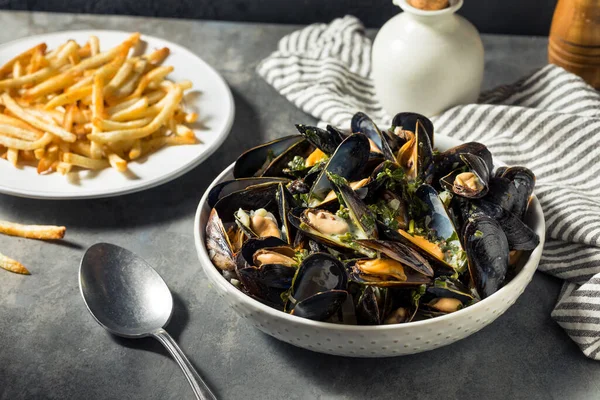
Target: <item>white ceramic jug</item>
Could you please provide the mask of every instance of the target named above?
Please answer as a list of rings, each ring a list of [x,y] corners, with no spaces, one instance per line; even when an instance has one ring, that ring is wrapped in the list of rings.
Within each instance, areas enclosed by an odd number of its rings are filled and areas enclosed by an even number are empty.
[[[475,27],[465,19],[455,13],[463,5],[463,0],[449,0],[450,7],[435,11],[425,11],[411,6],[404,0],[393,0],[405,11],[391,19],[381,28],[373,44],[372,55],[372,73],[378,98],[388,114],[392,116],[399,112],[416,112],[429,116],[434,116],[455,105],[475,102],[479,94],[484,70],[484,54],[483,45]]]

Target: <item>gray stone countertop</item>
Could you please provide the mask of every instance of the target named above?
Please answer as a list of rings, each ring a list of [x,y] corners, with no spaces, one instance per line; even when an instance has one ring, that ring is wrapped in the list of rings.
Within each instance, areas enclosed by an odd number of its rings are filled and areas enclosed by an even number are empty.
[[[9,12],[0,12],[0,43],[34,34],[73,29],[113,29],[144,32],[184,45],[218,69],[232,87],[237,113],[232,131],[226,142],[209,160],[178,180],[148,191],[112,199],[64,202],[29,200],[0,195],[0,218],[27,223],[62,224],[69,228],[65,243],[48,243],[0,236],[0,249],[23,262],[32,272],[32,276],[20,276],[0,270],[0,399],[192,399],[192,393],[174,361],[151,339],[134,341],[112,338],[90,317],[79,294],[77,272],[84,249],[98,241],[114,242],[142,255],[161,273],[174,293],[175,309],[169,330],[221,399],[346,399],[388,398],[433,399],[600,399],[600,364],[586,359],[558,325],[549,318],[560,288],[560,282],[539,272],[514,306],[490,326],[458,343],[426,353],[389,359],[355,359],[322,355],[284,344],[250,327],[227,306],[218,300],[199,267],[193,243],[192,222],[198,201],[212,179],[244,149],[269,139],[291,133],[294,123],[314,123],[313,119],[291,105],[253,72],[258,62],[276,48],[278,39],[298,27],[288,26],[125,17]],[[512,81],[546,63],[546,38],[483,36],[486,52],[485,88]]]

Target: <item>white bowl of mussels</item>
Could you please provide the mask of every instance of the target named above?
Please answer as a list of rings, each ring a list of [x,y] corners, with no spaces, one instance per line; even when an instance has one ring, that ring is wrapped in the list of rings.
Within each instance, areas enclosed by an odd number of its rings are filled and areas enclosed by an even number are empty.
[[[434,126],[426,117],[412,113],[396,114],[389,129],[380,129],[362,112],[353,116],[350,134],[329,126],[325,129],[297,124],[299,134],[278,139],[246,151],[214,180],[199,204],[195,220],[195,242],[201,266],[218,294],[244,319],[263,332],[285,342],[317,352],[354,357],[382,357],[404,355],[435,349],[465,338],[494,321],[514,303],[530,281],[541,258],[545,228],[542,210],[533,192],[536,177],[526,167],[502,165],[482,143],[464,143],[434,133]]]

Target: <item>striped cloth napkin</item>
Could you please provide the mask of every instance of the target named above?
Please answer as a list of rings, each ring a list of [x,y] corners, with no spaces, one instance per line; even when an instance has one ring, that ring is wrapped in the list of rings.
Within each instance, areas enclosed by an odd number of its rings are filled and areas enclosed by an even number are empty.
[[[549,65],[513,84],[502,86],[481,95],[480,103],[455,107],[432,119],[438,133],[467,141],[478,141],[487,145],[495,156],[511,165],[525,165],[537,175],[536,193],[544,210],[547,227],[547,239],[539,269],[565,281],[552,316],[579,346],[586,356],[600,360],[600,95],[578,77],[556,66]],[[282,38],[276,51],[258,65],[257,72],[278,91],[301,109],[326,123],[347,128],[352,115],[357,111],[363,111],[385,126],[390,123],[390,118],[379,105],[370,76],[370,58],[371,44],[360,21],[347,15],[328,24],[314,24]]]

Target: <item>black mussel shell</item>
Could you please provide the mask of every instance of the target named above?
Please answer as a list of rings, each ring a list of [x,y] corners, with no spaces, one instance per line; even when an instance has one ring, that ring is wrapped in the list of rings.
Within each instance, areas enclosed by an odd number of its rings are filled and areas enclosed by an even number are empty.
[[[294,239],[296,234],[296,228],[290,224],[287,217],[290,210],[299,206],[299,205],[292,195],[287,189],[285,185],[280,183],[277,190],[276,194],[276,198],[278,206],[280,221],[283,221],[283,225],[285,228],[285,236],[287,240],[288,244],[293,244]]]
[[[284,152],[275,158],[262,173],[262,176],[279,176],[288,175],[292,176],[292,174],[287,171],[289,167],[289,163],[297,156],[305,158],[309,156],[315,149],[311,143],[306,140],[303,140],[292,145]]]
[[[361,133],[367,136],[381,152],[384,158],[390,161],[395,161],[395,158],[386,138],[372,120],[365,114],[361,112],[357,112],[353,117],[351,121],[351,129],[353,133]]]
[[[417,272],[429,277],[434,277],[434,272],[432,267],[428,260],[412,247],[411,247],[400,242],[379,240],[358,240],[359,243],[364,246],[384,254],[390,258],[395,260],[406,266],[410,267]]]
[[[321,202],[333,188],[332,184],[327,177],[326,172],[341,176],[350,182],[356,181],[361,178],[369,156],[369,145],[367,137],[361,134],[354,134],[349,136],[342,142],[319,175],[312,187],[309,196],[309,203],[311,206],[313,202]]]
[[[534,173],[525,167],[516,166],[507,168],[502,172],[502,177],[511,180],[515,187],[517,195],[513,203],[512,209],[510,211],[516,215],[521,219],[523,219],[529,203],[530,197],[532,196],[536,179]]]
[[[342,199],[349,212],[349,215],[355,225],[361,229],[365,235],[366,238],[374,239],[378,239],[378,234],[375,216],[369,207],[362,201],[357,193],[349,186],[344,179],[338,176],[328,173],[327,176],[332,183],[336,192]]]
[[[409,178],[427,184],[432,184],[434,177],[433,148],[432,143],[423,125],[419,119],[416,123],[414,135],[414,139],[410,140],[399,150],[397,160],[400,165],[404,168]]]
[[[206,236],[205,242],[211,260],[215,266],[224,271],[231,271],[235,269],[235,260],[231,244],[223,224],[216,209],[212,209],[205,228]]]
[[[393,128],[400,127],[405,130],[415,133],[416,129],[417,121],[421,123],[427,134],[430,142],[433,147],[434,143],[434,127],[432,122],[426,117],[422,115],[417,113],[407,112],[403,112],[395,115],[392,121]]]
[[[485,298],[496,292],[504,283],[508,268],[509,258],[509,246],[508,241],[500,225],[493,218],[486,216],[477,216],[470,219],[465,227],[464,234],[464,241],[469,263],[469,270],[475,286],[481,298]]]
[[[454,171],[440,180],[440,185],[447,190],[452,192],[457,195],[468,198],[480,198],[486,195],[488,191],[488,184],[490,177],[490,172],[485,162],[481,157],[471,154],[460,155],[461,159],[466,166],[466,168],[460,168]],[[480,187],[475,189],[469,187],[456,184],[456,178],[462,173],[470,173],[474,174]]]
[[[266,248],[271,248],[285,246],[289,246],[286,242],[278,238],[270,236],[271,237],[257,238],[250,238],[245,242],[240,251],[238,257],[238,268],[244,268],[252,265],[254,253],[255,253],[259,250]]]
[[[292,135],[265,143],[248,150],[238,157],[234,169],[234,175],[235,179],[256,176],[261,176],[263,172],[274,159],[282,154],[295,144],[305,139],[300,135]]]
[[[500,177],[491,177],[487,186],[489,187],[487,195],[485,196],[485,200],[494,203],[508,211],[512,211],[514,208],[519,196],[516,188],[512,181],[506,178]]]
[[[234,222],[234,214],[238,209],[249,210],[255,210],[263,208],[270,212],[274,215],[278,215],[278,207],[276,199],[276,193],[280,182],[273,181],[267,183],[254,185],[243,190],[237,191],[223,197],[215,204],[214,208],[223,222]]]
[[[290,314],[300,317],[318,321],[324,321],[330,318],[340,310],[348,296],[348,292],[344,290],[330,290],[330,291],[319,293],[297,303],[295,307],[290,312]]]
[[[373,285],[379,287],[396,287],[417,286],[430,283],[433,279],[415,271],[411,268],[403,268],[404,275],[406,276],[406,280],[391,279],[388,274],[384,274],[364,273],[360,266],[360,262],[378,260],[380,259],[355,259],[345,264],[348,271],[348,275],[351,281],[364,285]]]
[[[454,280],[447,278],[439,278],[433,281],[433,285],[426,288],[426,295],[423,300],[427,302],[429,297],[440,298],[454,298],[460,300],[464,305],[477,300],[466,286],[459,281]]]
[[[296,124],[295,126],[299,133],[305,137],[309,142],[329,156],[333,154],[344,138],[337,134],[333,134],[326,130],[317,127],[304,125],[300,124]]]
[[[499,223],[507,238],[510,250],[532,250],[536,248],[540,241],[539,236],[530,228],[516,215],[493,203],[483,200],[479,200],[472,203],[471,209],[473,214],[481,213],[494,219]]]
[[[300,265],[294,278],[288,302],[286,308],[291,314],[315,320],[325,320],[331,317],[339,308],[345,300],[348,294],[346,290],[348,282],[346,272],[342,263],[333,256],[323,253],[314,253],[304,259]]]
[[[234,192],[246,189],[249,187],[256,185],[273,182],[281,182],[286,183],[290,180],[286,178],[268,177],[253,177],[251,178],[243,178],[230,180],[222,182],[214,186],[210,191],[207,200],[209,207],[213,208],[217,201],[226,196]]]
[[[389,312],[392,304],[392,297],[388,294],[390,289],[371,286],[365,286],[364,289],[360,295],[355,306],[357,320],[360,325],[378,325],[382,324],[386,316]]]
[[[268,264],[260,267],[250,267],[238,269],[238,276],[246,291],[258,298],[270,303],[275,304],[280,308],[284,305],[281,297],[282,293],[291,287],[294,276],[296,272],[296,268],[277,264]]]
[[[454,147],[448,150],[434,156],[435,175],[434,179],[436,183],[443,177],[464,165],[464,163],[460,156],[467,154],[471,154],[482,158],[487,166],[489,171],[493,171],[493,161],[491,153],[485,145],[477,142],[469,142]]]

